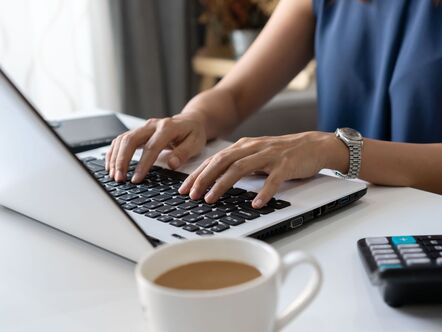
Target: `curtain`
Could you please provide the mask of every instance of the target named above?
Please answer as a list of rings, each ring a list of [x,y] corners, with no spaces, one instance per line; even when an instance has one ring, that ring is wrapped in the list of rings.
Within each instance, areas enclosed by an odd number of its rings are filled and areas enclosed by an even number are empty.
[[[192,13],[195,6],[192,1],[178,0],[110,0],[114,31],[119,52],[119,65],[121,81],[120,87],[123,101],[123,112],[144,118],[169,116],[178,113],[192,94],[191,55],[196,47],[195,38],[195,17]]]

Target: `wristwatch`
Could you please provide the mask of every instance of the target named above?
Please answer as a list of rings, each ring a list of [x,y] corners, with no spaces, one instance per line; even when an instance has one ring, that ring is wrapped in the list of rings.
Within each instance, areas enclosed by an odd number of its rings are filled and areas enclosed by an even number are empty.
[[[338,128],[335,132],[336,136],[348,147],[349,151],[349,170],[347,174],[343,174],[339,171],[335,171],[335,174],[342,178],[349,179],[354,179],[358,177],[360,172],[362,155],[363,138],[361,134],[357,131],[351,128]]]

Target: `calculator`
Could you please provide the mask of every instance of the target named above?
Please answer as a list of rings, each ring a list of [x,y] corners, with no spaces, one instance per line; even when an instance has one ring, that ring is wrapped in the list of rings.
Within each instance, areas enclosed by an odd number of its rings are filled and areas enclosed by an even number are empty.
[[[385,302],[392,307],[398,307],[403,305],[423,303],[442,303],[442,235],[420,235],[408,236],[375,237],[363,238],[357,242],[358,250],[372,284],[378,286]]]

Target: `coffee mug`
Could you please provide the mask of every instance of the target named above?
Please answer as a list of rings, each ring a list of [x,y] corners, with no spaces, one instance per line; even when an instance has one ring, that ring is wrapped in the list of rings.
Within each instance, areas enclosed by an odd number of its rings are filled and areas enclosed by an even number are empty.
[[[150,253],[138,263],[135,272],[140,299],[148,326],[148,332],[262,332],[279,331],[306,307],[313,299],[319,290],[322,279],[321,270],[316,260],[303,252],[293,251],[281,258],[277,251],[268,244],[254,239],[212,238],[207,237],[195,240],[187,240],[179,243],[163,246]],[[186,290],[163,287],[154,282],[161,274],[180,266],[201,261],[230,261],[243,263],[258,269],[262,275],[253,280],[233,286],[214,290]],[[282,283],[289,271],[301,264],[309,264],[314,270],[306,287],[296,299],[281,313],[277,314],[278,294]]]

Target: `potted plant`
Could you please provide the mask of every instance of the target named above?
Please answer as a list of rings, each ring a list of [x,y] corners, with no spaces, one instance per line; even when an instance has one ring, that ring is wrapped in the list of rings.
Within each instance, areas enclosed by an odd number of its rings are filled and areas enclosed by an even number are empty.
[[[235,55],[238,58],[244,54],[248,47],[252,44],[254,40],[266,23],[277,4],[279,0],[200,0],[204,10],[199,21],[207,26],[208,33],[215,35],[212,39],[216,39],[220,44],[230,41]]]

